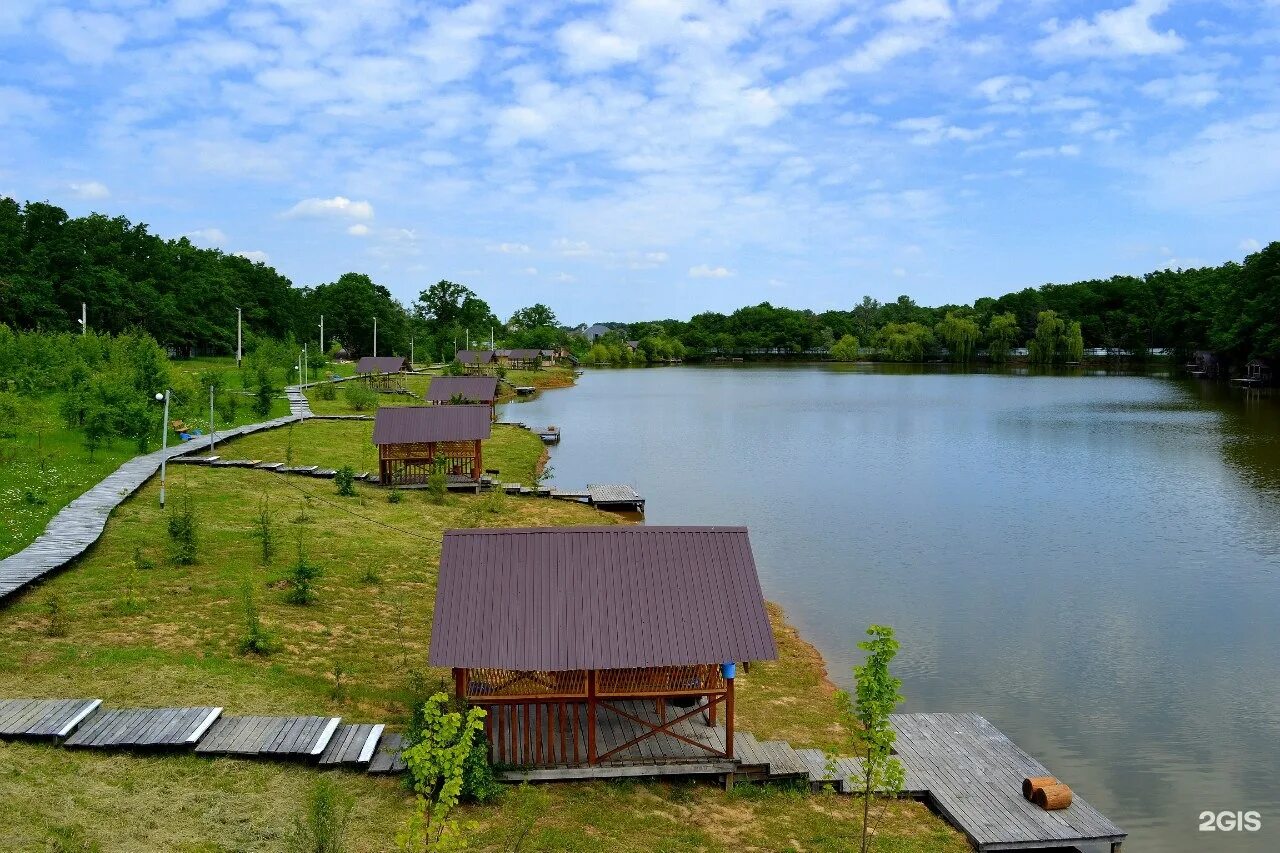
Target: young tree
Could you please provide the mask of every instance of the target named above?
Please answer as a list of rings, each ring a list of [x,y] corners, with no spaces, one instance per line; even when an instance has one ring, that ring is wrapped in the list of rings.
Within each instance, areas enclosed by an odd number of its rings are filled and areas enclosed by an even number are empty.
[[[851,362],[855,361],[859,358],[860,348],[858,338],[846,334],[837,342],[831,346],[830,351],[831,356],[838,361],[845,362]]]
[[[1079,363],[1083,358],[1084,347],[1081,323],[1073,320],[1067,327],[1064,340],[1065,361]]]
[[[416,710],[409,735],[412,745],[402,751],[418,806],[408,825],[398,838],[404,851],[456,850],[465,846],[465,840],[450,813],[462,797],[467,765],[477,740],[482,734],[486,712],[480,708],[470,708],[464,712],[448,710],[448,697],[443,693],[436,693]]]
[[[1038,313],[1035,336],[1028,344],[1032,361],[1047,365],[1060,361],[1065,352],[1063,341],[1066,330],[1066,323],[1052,310],[1046,310]]]
[[[862,763],[862,775],[859,781],[864,799],[860,851],[866,853],[870,848],[869,820],[871,799],[878,794],[892,795],[901,791],[904,781],[904,770],[892,753],[896,737],[889,718],[903,698],[900,694],[901,681],[892,676],[889,667],[899,647],[891,627],[872,624],[866,632],[871,639],[858,643],[858,648],[867,653],[864,663],[853,668],[855,683],[855,697],[839,690],[836,697],[838,708],[848,724],[856,729],[853,746]]]

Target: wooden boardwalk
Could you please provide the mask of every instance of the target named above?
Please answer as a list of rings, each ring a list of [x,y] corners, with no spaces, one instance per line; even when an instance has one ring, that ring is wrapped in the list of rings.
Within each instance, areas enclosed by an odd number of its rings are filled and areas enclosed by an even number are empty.
[[[100,538],[111,512],[156,473],[163,462],[208,449],[209,437],[205,436],[174,446],[130,459],[103,480],[72,501],[51,519],[42,534],[28,547],[0,561],[0,600],[7,598],[29,584],[66,565],[81,555]],[[214,439],[221,441],[298,422],[310,416],[309,406],[299,387],[293,386],[286,389],[291,411],[290,415],[218,432]]]
[[[59,739],[67,747],[126,750],[191,749],[199,755],[303,761],[322,767],[344,767],[374,774],[404,773],[403,735],[387,732],[382,724],[346,724],[338,717],[223,716],[221,707],[105,709],[97,699],[0,699],[0,738]],[[1052,774],[982,717],[974,714],[897,714],[891,719],[897,732],[897,755],[905,770],[903,795],[927,799],[981,851],[1063,848],[1109,843],[1117,851],[1126,834],[1076,794],[1069,809],[1046,812],[1021,797],[1022,778]],[[557,764],[499,770],[499,777],[508,782],[700,776],[749,781],[796,781],[846,794],[858,793],[861,766],[857,758],[831,758],[819,749],[794,749],[788,742],[758,740],[750,732],[736,731],[732,760],[699,747],[695,743],[724,752],[725,729],[707,724],[705,714],[695,714],[671,728],[689,741],[659,735],[626,746],[647,729],[635,721],[600,707],[597,719],[597,745],[600,755],[625,746],[604,762],[586,764],[586,740],[559,754],[582,757]],[[613,703],[637,718],[658,723],[656,704],[648,699]],[[508,742],[495,752],[519,756],[527,751],[509,727],[487,726],[489,737],[502,730]],[[671,705],[667,720],[686,712]]]

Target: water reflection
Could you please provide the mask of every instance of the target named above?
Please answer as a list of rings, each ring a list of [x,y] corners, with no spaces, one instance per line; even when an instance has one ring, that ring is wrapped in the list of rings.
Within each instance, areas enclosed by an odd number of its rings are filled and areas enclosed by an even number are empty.
[[[1276,569],[1280,474],[1277,401],[1218,386],[1140,376],[951,370],[943,366],[748,367],[588,371],[580,386],[507,409],[514,420],[561,425],[564,439],[551,451],[557,485],[628,481],[648,499],[648,522],[749,525],[766,593],[825,654],[834,677],[845,682],[859,632],[871,621],[894,624],[904,645],[899,666],[910,710],[976,711],[984,714],[1133,834],[1126,850],[1272,850],[1280,846],[1280,606]],[[1200,809],[1261,809],[1264,832],[1205,840],[1194,830]]]

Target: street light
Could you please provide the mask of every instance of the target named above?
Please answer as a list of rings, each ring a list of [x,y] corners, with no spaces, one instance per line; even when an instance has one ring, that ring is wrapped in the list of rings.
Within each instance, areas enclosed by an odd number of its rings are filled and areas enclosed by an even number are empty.
[[[160,505],[163,510],[165,503],[165,488],[167,453],[167,440],[169,417],[170,392],[167,388],[163,393],[155,393],[155,401],[164,401],[164,416],[162,424],[162,448],[160,494]]]

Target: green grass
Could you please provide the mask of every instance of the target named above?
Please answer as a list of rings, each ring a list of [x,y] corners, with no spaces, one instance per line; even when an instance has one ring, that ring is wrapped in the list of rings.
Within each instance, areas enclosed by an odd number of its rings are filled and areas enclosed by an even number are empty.
[[[406,394],[383,392],[377,393],[377,406],[409,406],[425,404],[425,396],[432,376],[415,374],[400,377],[399,382],[410,393]],[[309,388],[306,393],[310,407],[315,414],[372,414],[372,411],[356,411],[347,400],[344,390],[351,383],[343,382],[335,385],[335,399],[331,400],[322,399],[316,387]]]
[[[231,713],[339,714],[350,720],[403,724],[411,672],[432,685],[445,683],[449,674],[426,663],[442,530],[454,527],[619,523],[619,518],[577,504],[501,495],[455,496],[438,506],[416,491],[392,505],[383,490],[358,485],[355,498],[339,498],[332,483],[243,469],[170,468],[170,511],[189,494],[199,515],[199,555],[195,565],[179,567],[167,560],[166,512],[158,507],[156,483],[149,483],[116,510],[102,539],[81,561],[0,607],[0,696],[93,696],[113,705],[221,704]],[[55,836],[107,850],[290,851],[293,825],[316,769],[277,763],[73,752],[41,744],[0,744],[0,800],[5,803],[0,849],[39,849]],[[858,829],[857,800],[743,786],[731,795],[707,785],[597,783],[512,790],[499,803],[462,809],[474,850],[534,850],[844,850]],[[764,738],[787,737],[797,746],[839,741],[820,658],[770,608],[782,658],[739,677],[738,725]],[[396,782],[345,771],[330,774],[358,802],[347,844],[352,851],[388,851],[409,814],[412,801]],[[917,803],[893,802],[878,827],[878,850],[918,853],[967,850],[963,839]],[[323,570],[316,605],[289,605],[282,582],[300,541]],[[294,430],[299,451],[332,461],[352,445],[351,425],[313,422]],[[239,654],[244,627],[239,590],[246,581],[254,591],[263,622],[282,647],[270,657]],[[273,508],[279,553],[265,566],[252,531],[263,498]],[[57,596],[68,617],[65,637],[47,636],[45,601]],[[346,698],[338,702],[331,693],[334,664],[345,667]],[[138,552],[155,567],[135,568]],[[243,440],[280,439],[279,431]]]
[[[216,453],[225,458],[243,458],[285,462],[288,447],[292,444],[292,464],[297,465],[317,465],[336,468],[349,464],[356,472],[377,470],[377,451],[371,441],[373,421],[334,421],[312,420],[290,427],[267,431],[236,439],[219,446]],[[499,469],[504,481],[531,484],[545,454],[544,445],[536,435],[519,427],[494,425],[491,439],[482,445],[485,469]]]

